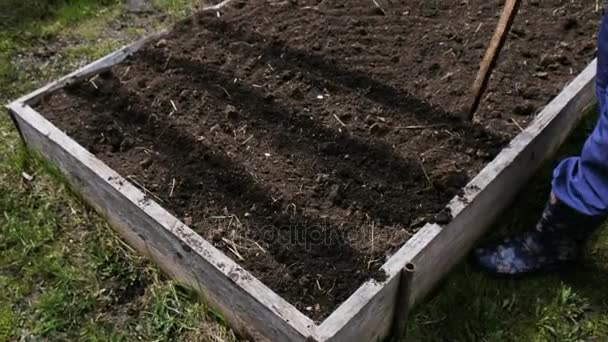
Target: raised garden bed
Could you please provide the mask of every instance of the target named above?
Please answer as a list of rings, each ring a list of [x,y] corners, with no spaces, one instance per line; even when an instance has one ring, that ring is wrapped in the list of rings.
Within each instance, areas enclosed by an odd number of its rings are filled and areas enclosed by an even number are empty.
[[[593,57],[595,23],[592,4],[569,3],[558,9],[546,4],[524,5],[475,123],[466,123],[457,117],[493,26],[499,6],[483,4],[409,2],[380,8],[367,1],[327,1],[233,2],[219,12],[207,11],[177,24],[172,30],[140,41],[8,105],[26,143],[57,164],[71,182],[138,249],[152,256],[168,273],[199,290],[237,329],[258,339],[368,341],[388,336],[398,304],[412,307],[461,258],[545,158],[555,151],[593,100],[593,62],[540,113],[534,114]],[[405,283],[399,275],[407,263],[418,266]],[[400,281],[408,291],[398,296]]]

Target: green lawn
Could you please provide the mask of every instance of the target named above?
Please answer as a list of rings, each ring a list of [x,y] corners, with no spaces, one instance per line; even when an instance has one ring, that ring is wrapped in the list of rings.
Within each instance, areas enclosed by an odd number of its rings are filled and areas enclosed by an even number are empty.
[[[68,190],[52,170],[23,151],[10,121],[2,115],[0,128],[0,341],[17,340],[139,340],[234,341],[233,334],[189,292],[163,276],[157,269],[121,242],[101,219]],[[460,266],[445,282],[438,293],[412,315],[408,341],[608,341],[608,303],[604,291],[608,278],[608,234],[597,234],[589,245],[584,263],[571,272],[518,281],[498,281],[471,272],[466,265]],[[186,15],[192,11],[194,0],[155,0],[155,7],[168,16],[152,15],[145,19],[130,18],[119,0],[0,0],[0,102],[5,103],[90,60],[105,54],[126,42]],[[514,231],[532,225],[541,209],[547,193],[552,163],[548,164],[519,198],[496,232]],[[587,121],[563,151],[563,155],[576,153],[593,119]],[[35,177],[31,182],[24,179],[22,172]]]
[[[583,262],[572,270],[565,270],[559,274],[541,275],[528,279],[510,281],[495,279],[474,272],[466,265],[462,265],[445,281],[438,294],[418,309],[410,326],[410,341],[608,341],[608,298],[605,294],[605,286],[608,282],[608,235],[603,228],[594,235],[587,245]],[[587,133],[592,129],[595,122],[595,115],[589,115],[561,150],[556,160],[548,163],[535,177],[520,195],[495,229],[494,236],[507,234],[532,227],[543,208],[545,200],[549,193],[552,168],[561,157],[577,154],[580,149]]]
[[[158,270],[123,243],[99,217],[66,188],[59,177],[41,162],[27,156],[22,149],[16,133],[7,117],[3,114],[0,124],[0,341],[25,340],[144,341],[182,340],[187,341],[235,341],[232,331],[217,323],[219,318],[209,315],[205,307],[197,301],[194,295],[162,276]],[[158,18],[151,18],[119,31],[102,29],[120,21],[129,21],[124,6],[115,0],[75,0],[71,1],[2,0],[0,7],[0,102],[4,103],[75,68],[84,62],[108,53],[124,43],[162,24]],[[189,1],[164,0],[156,2],[157,7],[169,15],[168,22],[184,15],[191,7]],[[22,171],[34,177],[32,181],[24,180]]]

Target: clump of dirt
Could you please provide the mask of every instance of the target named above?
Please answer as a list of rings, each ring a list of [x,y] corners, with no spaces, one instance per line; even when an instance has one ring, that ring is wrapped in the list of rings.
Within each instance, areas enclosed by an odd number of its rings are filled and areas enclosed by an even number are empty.
[[[179,23],[169,35],[148,45],[129,60],[105,73],[61,91],[37,106],[46,117],[124,176],[144,186],[179,218],[312,318],[322,320],[368,278],[382,276],[377,268],[427,221],[449,222],[444,207],[555,94],[593,57],[595,24],[594,1],[560,3],[560,8],[550,2],[524,2],[479,111],[479,123],[465,123],[456,115],[465,98],[501,9],[499,2],[475,1],[394,1],[380,10],[368,0],[280,1],[236,1],[222,12],[202,13]]]

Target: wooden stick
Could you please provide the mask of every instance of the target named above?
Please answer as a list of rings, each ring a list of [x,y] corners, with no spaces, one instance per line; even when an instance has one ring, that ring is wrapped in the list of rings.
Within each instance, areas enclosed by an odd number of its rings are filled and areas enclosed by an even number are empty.
[[[504,8],[489,46],[482,61],[476,78],[472,87],[472,95],[468,111],[467,120],[472,121],[475,113],[479,105],[481,97],[486,88],[490,76],[496,63],[497,58],[503,46],[520,4],[522,0],[507,0]]]

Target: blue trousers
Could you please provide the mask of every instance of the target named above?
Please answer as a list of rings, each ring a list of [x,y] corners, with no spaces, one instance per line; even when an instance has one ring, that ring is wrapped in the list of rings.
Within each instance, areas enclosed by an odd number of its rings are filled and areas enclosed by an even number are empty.
[[[596,81],[596,93],[599,105],[600,115],[595,128],[584,144],[580,157],[567,158],[560,163],[554,171],[552,185],[553,192],[559,200],[580,213],[590,216],[608,216],[608,110],[607,106],[608,84],[608,15],[603,15],[598,38],[598,59]]]

